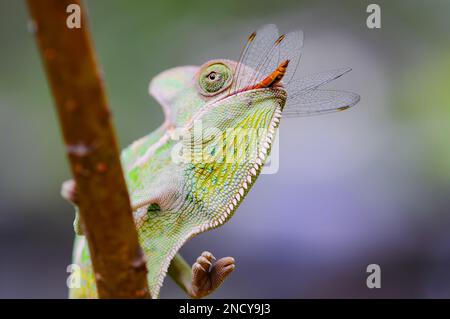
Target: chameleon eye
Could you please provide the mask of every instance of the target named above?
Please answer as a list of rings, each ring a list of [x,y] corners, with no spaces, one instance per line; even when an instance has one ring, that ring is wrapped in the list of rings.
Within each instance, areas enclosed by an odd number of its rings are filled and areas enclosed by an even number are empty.
[[[213,71],[211,72],[210,72],[208,76],[207,76],[210,81],[215,81],[217,74],[217,73]]]
[[[231,83],[232,76],[231,75],[231,71],[229,67],[221,63],[216,63],[206,66],[201,72],[199,78],[199,86],[202,94],[208,96],[216,94],[221,92],[228,87]]]

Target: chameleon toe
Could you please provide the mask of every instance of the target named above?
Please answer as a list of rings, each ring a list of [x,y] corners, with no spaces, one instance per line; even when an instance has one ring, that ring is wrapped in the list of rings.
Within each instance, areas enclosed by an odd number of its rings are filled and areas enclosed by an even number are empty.
[[[206,258],[207,260],[211,262],[212,260],[216,260],[216,259],[213,255],[213,254],[208,251],[203,251],[205,252],[202,252],[201,256]]]
[[[214,256],[210,252],[205,252],[200,255],[192,267],[192,282],[190,295],[194,298],[201,298],[207,296],[219,287],[224,282],[227,277],[235,268],[235,260],[231,257],[225,257],[220,259],[213,263]]]
[[[202,256],[201,256],[197,258],[196,263],[201,265],[203,269],[207,270],[207,272],[212,264],[211,261],[206,258]]]
[[[225,280],[228,276],[235,268],[235,262],[234,258],[230,257],[224,257],[217,261],[212,268],[210,273],[211,281],[211,286],[212,290],[214,290],[218,288]]]

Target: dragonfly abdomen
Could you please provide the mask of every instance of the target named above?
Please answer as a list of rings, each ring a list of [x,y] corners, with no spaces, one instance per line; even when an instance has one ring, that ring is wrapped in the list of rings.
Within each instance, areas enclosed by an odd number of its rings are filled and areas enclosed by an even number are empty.
[[[260,82],[253,87],[256,89],[260,88],[264,88],[272,86],[280,82],[286,73],[287,68],[290,60],[286,60],[280,64],[275,71],[274,71],[268,76]]]

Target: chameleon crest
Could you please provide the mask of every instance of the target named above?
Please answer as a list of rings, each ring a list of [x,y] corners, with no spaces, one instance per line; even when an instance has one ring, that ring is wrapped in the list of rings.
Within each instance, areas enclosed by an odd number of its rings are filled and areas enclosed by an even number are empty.
[[[350,70],[341,69],[320,73],[304,78],[294,79],[302,44],[302,33],[298,31],[279,36],[275,26],[267,25],[249,37],[239,62],[223,59],[210,61],[200,66],[188,66],[171,69],[161,73],[150,82],[149,92],[163,107],[165,118],[163,125],[155,131],[133,143],[123,150],[121,157],[141,244],[147,258],[148,282],[152,297],[157,298],[170,263],[182,245],[195,235],[220,226],[232,216],[257,179],[268,156],[282,115],[289,117],[343,110],[357,103],[360,97],[352,93],[317,89]],[[96,288],[87,245],[84,236],[77,236],[74,249],[74,261],[82,267],[82,288],[71,289],[71,297],[96,297]]]

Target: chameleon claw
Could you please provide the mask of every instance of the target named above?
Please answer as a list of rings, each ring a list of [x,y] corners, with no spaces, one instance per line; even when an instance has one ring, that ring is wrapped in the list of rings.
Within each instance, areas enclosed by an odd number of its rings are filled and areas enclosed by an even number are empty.
[[[206,258],[202,256],[201,256],[197,258],[196,263],[200,264],[204,269],[210,269],[208,268],[212,265],[211,261],[210,261]]]
[[[191,297],[196,298],[201,298],[208,295],[218,288],[235,268],[235,260],[231,257],[225,257],[218,260],[214,263],[215,258],[210,252],[203,252],[197,259],[197,260],[192,267],[192,281],[190,293]]]
[[[213,255],[213,254],[207,251],[205,251],[200,255],[202,256],[209,260],[209,261],[213,260],[217,260],[216,259]]]
[[[196,262],[193,266],[193,275],[197,277],[201,275],[200,273],[208,272],[207,271],[202,265],[201,265],[197,263]]]
[[[71,179],[62,183],[61,190],[60,192],[62,197],[66,200],[73,204],[76,204],[78,199],[77,196],[77,189],[75,180]]]

